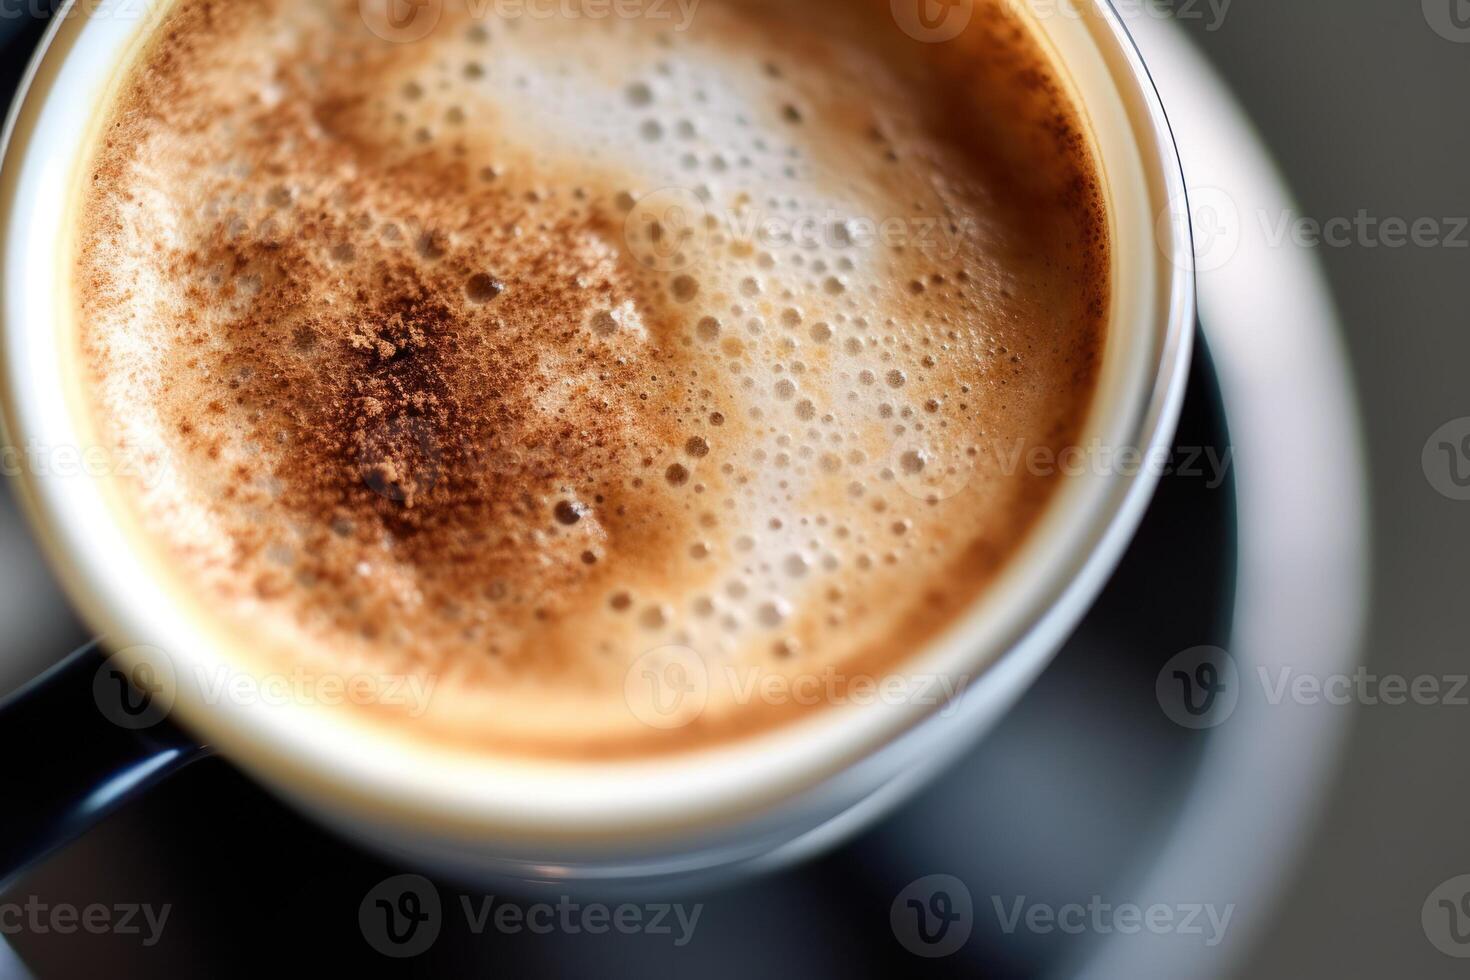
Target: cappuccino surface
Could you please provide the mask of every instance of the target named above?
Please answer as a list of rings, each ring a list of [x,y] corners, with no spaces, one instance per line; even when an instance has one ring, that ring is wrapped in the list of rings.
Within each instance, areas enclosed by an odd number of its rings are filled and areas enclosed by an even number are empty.
[[[547,757],[629,757],[721,743],[847,703],[846,685],[891,675],[974,602],[1023,541],[1057,489],[1054,468],[1027,464],[1075,444],[1087,418],[1105,338],[1110,266],[1106,217],[1090,140],[1053,65],[1005,4],[978,0],[958,37],[934,43],[881,0],[381,4],[342,0],[177,0],[124,69],[82,176],[73,288],[88,407],[98,439],[118,458],[142,459],[121,503],[184,597],[220,627],[252,668],[344,676],[432,678],[428,704],[361,706],[365,718],[470,751]]]

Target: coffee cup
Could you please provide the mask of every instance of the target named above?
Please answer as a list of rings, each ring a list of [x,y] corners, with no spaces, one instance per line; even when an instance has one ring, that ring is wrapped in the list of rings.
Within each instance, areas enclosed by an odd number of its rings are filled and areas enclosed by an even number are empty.
[[[695,751],[638,758],[545,760],[488,756],[406,740],[332,710],[324,695],[272,697],[221,637],[220,625],[188,602],[117,514],[113,471],[88,472],[84,382],[64,330],[70,293],[60,274],[75,243],[77,174],[119,74],[170,5],[104,2],[63,8],[38,52],[7,123],[0,197],[1,351],[0,398],[9,445],[38,447],[59,465],[23,467],[16,486],[54,568],[79,610],[104,634],[108,660],[90,651],[22,695],[32,725],[56,688],[85,673],[103,690],[121,678],[146,688],[157,721],[113,722],[117,740],[133,740],[129,787],[144,785],[193,755],[190,738],[206,743],[291,803],[351,837],[422,866],[463,875],[608,885],[667,884],[776,867],[827,847],[874,820],[942,770],[998,720],[1045,667],[1111,573],[1151,497],[1158,471],[1145,466],[1082,467],[1064,479],[1033,528],[991,583],[964,612],[872,686],[895,680],[894,692],[804,715],[792,724]],[[1015,7],[1047,49],[1094,138],[1114,257],[1106,330],[1093,399],[1078,444],[1128,448],[1146,459],[1168,450],[1183,394],[1195,321],[1184,188],[1164,113],[1138,54],[1113,10],[1099,1],[1059,13]],[[659,703],[660,693],[698,696],[707,661],[697,652],[657,647],[630,672],[629,707],[652,727],[680,725],[692,702]],[[83,821],[47,824],[47,814],[73,813],[82,786],[38,798],[29,828],[38,845],[55,844]],[[894,25],[924,43],[946,44],[936,25],[894,0]],[[639,687],[640,669],[677,683],[668,690]],[[61,467],[59,454],[76,454],[79,465]]]

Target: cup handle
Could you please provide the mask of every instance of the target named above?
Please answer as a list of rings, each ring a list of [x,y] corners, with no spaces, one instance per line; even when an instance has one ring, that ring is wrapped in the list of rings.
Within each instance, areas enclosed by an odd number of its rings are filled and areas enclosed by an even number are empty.
[[[121,668],[106,659],[96,639],[76,651],[0,703],[0,822],[0,891],[33,862],[77,836],[118,807],[192,761],[210,754],[210,750],[165,717],[147,718],[136,724],[130,722],[147,704],[147,695],[133,687]]]

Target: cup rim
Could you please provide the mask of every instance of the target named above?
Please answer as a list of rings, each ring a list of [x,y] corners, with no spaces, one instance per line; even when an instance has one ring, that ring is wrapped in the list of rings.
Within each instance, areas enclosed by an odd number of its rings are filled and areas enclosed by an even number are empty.
[[[184,684],[175,707],[186,723],[266,782],[304,801],[349,813],[369,824],[396,826],[439,837],[481,839],[487,834],[507,845],[581,841],[594,830],[599,844],[645,840],[656,848],[670,831],[737,825],[796,803],[816,787],[838,783],[871,786],[898,767],[944,720],[935,711],[876,711],[859,737],[845,736],[843,752],[810,753],[780,768],[759,764],[833,720],[834,708],[736,744],[657,760],[588,767],[540,761],[417,766],[425,747],[400,745],[408,754],[381,766],[381,755],[337,750],[369,733],[340,719],[253,711],[249,705],[208,705]],[[924,665],[968,664],[977,674],[960,697],[966,718],[996,718],[1040,672],[1110,574],[1140,520],[1157,482],[1158,472],[1114,473],[1094,489],[1087,518],[1044,562],[1045,578],[1026,583],[1025,604],[1015,599],[1004,637],[978,649],[976,619],[996,614],[989,588],[926,651],[949,644],[949,658],[916,655],[895,671]],[[1154,356],[1147,378],[1113,414],[1127,422],[1128,444],[1151,451],[1169,447],[1183,398],[1194,328],[1194,282],[1183,256],[1191,253],[1182,173],[1162,103],[1122,21],[1104,0],[1091,0],[1081,20],[1122,104],[1148,183],[1142,211],[1150,218],[1170,214],[1169,231],[1150,252],[1157,275],[1153,322],[1131,328],[1150,332]],[[75,0],[69,0],[55,16],[20,82],[0,139],[0,283],[0,424],[11,447],[27,432],[79,431],[74,420],[40,417],[35,371],[49,328],[26,330],[28,301],[34,298],[17,229],[19,193],[34,173],[36,136],[85,31],[112,0],[79,14]],[[123,603],[119,575],[88,543],[124,540],[78,517],[103,515],[80,483],[49,479],[24,466],[13,485],[54,569],[83,616],[119,643],[149,643],[158,631],[142,612]],[[229,669],[224,651],[186,648],[183,659]],[[1059,488],[1043,520],[1068,507],[1080,519],[1082,502],[1062,500]],[[1048,543],[1038,525],[1021,548],[1039,554]],[[728,763],[720,779],[739,791],[712,791],[709,770]],[[114,63],[94,70],[116,73],[128,44],[113,45]],[[611,804],[594,826],[585,819],[594,801]],[[1120,323],[1109,319],[1108,348],[1112,353]],[[175,632],[184,627],[182,610],[170,607]],[[1115,234],[1115,280],[1124,257]],[[151,8],[165,8],[174,0],[147,0]],[[1102,410],[1095,397],[1087,429]],[[1155,244],[1155,224],[1144,237]]]

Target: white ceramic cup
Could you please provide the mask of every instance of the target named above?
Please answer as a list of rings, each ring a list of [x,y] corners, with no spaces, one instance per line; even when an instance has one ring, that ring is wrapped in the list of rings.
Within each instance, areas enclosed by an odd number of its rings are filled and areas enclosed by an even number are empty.
[[[213,623],[182,600],[119,525],[103,474],[26,466],[17,481],[30,516],[70,596],[111,645],[141,659],[149,648],[167,652],[172,710],[184,726],[285,798],[349,835],[414,862],[464,875],[626,886],[774,866],[832,843],[879,815],[940,771],[996,721],[1040,673],[1110,575],[1152,495],[1159,469],[1146,465],[1096,468],[1066,478],[1036,528],[969,612],[897,670],[907,678],[971,678],[952,704],[878,703],[827,708],[780,729],[728,745],[650,761],[529,763],[426,748],[323,706],[211,698],[200,681],[244,670]],[[1184,392],[1194,326],[1194,297],[1183,181],[1164,114],[1148,75],[1115,12],[1100,0],[1035,5],[1015,0],[1052,52],[1094,134],[1110,211],[1114,264],[1109,328],[1097,392],[1081,443],[1136,449],[1145,461],[1167,452]],[[9,446],[84,453],[88,447],[69,311],[70,211],[91,134],[111,87],[168,0],[103,0],[65,7],[52,24],[7,121],[0,184],[0,398]],[[916,0],[892,0],[896,23],[904,21]]]

